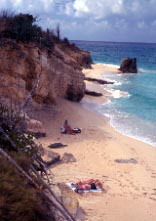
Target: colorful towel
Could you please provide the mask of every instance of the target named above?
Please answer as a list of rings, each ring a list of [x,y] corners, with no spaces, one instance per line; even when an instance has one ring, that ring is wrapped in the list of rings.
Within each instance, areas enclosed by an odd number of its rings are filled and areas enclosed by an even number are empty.
[[[102,189],[98,187],[97,189],[84,190],[80,190],[80,192],[84,193],[93,192],[102,192]],[[72,183],[66,183],[66,184],[69,188],[75,192],[77,192],[76,189],[76,185]]]

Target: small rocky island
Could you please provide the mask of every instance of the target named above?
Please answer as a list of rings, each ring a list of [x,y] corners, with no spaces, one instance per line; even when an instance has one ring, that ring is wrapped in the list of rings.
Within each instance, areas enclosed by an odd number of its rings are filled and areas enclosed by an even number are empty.
[[[121,62],[121,64],[119,70],[120,71],[123,73],[136,73],[138,72],[137,65],[137,59],[135,58],[123,58]]]

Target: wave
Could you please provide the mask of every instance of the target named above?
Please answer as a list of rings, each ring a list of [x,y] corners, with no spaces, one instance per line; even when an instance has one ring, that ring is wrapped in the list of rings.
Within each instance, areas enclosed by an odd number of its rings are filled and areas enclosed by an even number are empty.
[[[147,69],[141,68],[140,68],[138,69],[138,73],[147,73],[156,74],[156,70]]]
[[[143,68],[138,68],[138,73],[149,73],[156,74],[156,70]],[[120,65],[113,64],[111,63],[97,62],[96,64],[105,66],[117,68],[117,69],[120,68]]]
[[[104,73],[103,78],[104,80],[108,82],[113,82],[113,86],[116,85],[114,86],[118,86],[122,85],[122,82],[117,81],[117,80],[105,77],[107,75],[105,74]],[[107,86],[108,86],[108,85],[107,84]],[[111,86],[112,86],[112,85],[111,84]]]
[[[141,126],[138,122],[138,126],[134,127],[135,124],[136,126],[136,120],[135,118],[135,123],[133,124],[134,119],[130,118],[132,117],[121,116],[126,119],[127,118],[130,122],[132,119],[132,123],[133,125],[128,125],[128,123],[124,124],[120,123],[119,119],[116,119],[115,121],[115,117],[113,117],[110,115],[109,114],[110,119],[109,121],[111,126],[116,130],[122,134],[127,136],[128,137],[138,140],[151,145],[154,146],[156,146],[156,141],[154,141],[155,137],[154,133],[152,137],[152,135],[147,133],[151,128],[150,127],[146,127],[148,128],[147,131],[141,131],[142,128],[146,126],[146,125],[141,122]],[[107,117],[108,119],[108,114]]]
[[[112,97],[117,99],[123,97],[129,98],[131,95],[127,92],[119,90],[111,89],[105,89],[110,95]]]
[[[129,114],[130,113],[122,112],[118,111],[113,109],[113,110],[109,108],[107,110],[106,105],[108,104],[104,104],[102,108],[98,108],[97,111],[106,117],[108,123],[116,130],[122,134],[128,137],[144,142],[153,146],[156,146],[155,132],[154,134],[155,129],[156,129],[154,125],[152,125],[148,122],[140,119]],[[150,130],[150,134],[149,132]]]
[[[105,66],[119,68],[121,66],[113,64],[105,63],[96,63],[96,64]]]
[[[83,105],[90,110],[92,109],[94,111],[99,113],[104,116],[106,121],[117,131],[122,134],[128,137],[138,140],[156,147],[156,139],[155,137],[156,125],[152,125],[151,123],[125,112],[117,110],[112,102],[112,100],[108,100],[105,103],[98,105],[93,102],[88,101],[90,102],[84,101]]]

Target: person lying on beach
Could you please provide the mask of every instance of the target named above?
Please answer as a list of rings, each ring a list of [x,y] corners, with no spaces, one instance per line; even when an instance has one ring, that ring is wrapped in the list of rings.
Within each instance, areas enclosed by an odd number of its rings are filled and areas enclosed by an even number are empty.
[[[77,128],[72,129],[70,125],[69,125],[67,120],[65,120],[63,127],[61,129],[61,133],[66,134],[70,134],[75,135],[76,133],[80,133],[81,131],[81,129]]]
[[[91,179],[84,181],[80,181],[75,184],[76,186],[76,192],[87,190],[96,190],[97,188],[101,188],[102,190],[102,185],[100,181],[98,179],[94,180],[95,179]]]

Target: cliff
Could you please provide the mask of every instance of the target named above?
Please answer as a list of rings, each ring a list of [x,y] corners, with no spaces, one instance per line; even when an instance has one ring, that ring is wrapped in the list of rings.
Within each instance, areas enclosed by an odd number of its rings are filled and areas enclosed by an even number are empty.
[[[18,43],[13,40],[9,40],[5,39],[0,41],[0,95],[5,101],[10,102],[10,101],[19,105],[23,105],[26,103],[26,99],[32,95],[31,102],[32,105],[43,104],[52,104],[56,103],[58,97],[63,97],[73,101],[79,101],[83,98],[85,90],[84,76],[82,72],[82,67],[90,67],[91,60],[89,52],[84,52],[78,49],[75,49],[64,44],[58,44],[56,43],[51,51],[49,51],[45,48],[41,47],[34,43]]]
[[[40,27],[36,25],[36,18],[28,14],[23,14],[13,15],[4,10],[0,15],[0,137],[1,141],[0,154],[0,167],[2,168],[0,176],[3,178],[1,183],[2,195],[0,214],[2,214],[2,220],[48,220],[58,220],[58,216],[62,220],[75,220],[57,198],[48,184],[49,179],[46,169],[46,165],[42,158],[43,150],[36,140],[31,135],[37,135],[37,137],[46,135],[42,122],[31,118],[28,115],[32,113],[31,107],[36,107],[36,110],[44,105],[56,104],[59,98],[64,98],[78,102],[84,97],[85,90],[84,76],[82,72],[82,67],[90,68],[91,60],[90,54],[79,49],[67,39],[61,40],[59,33],[59,29],[53,30],[48,29],[45,31]],[[46,183],[42,175],[44,174],[46,177]],[[26,107],[30,107],[29,114]],[[37,118],[37,112],[33,117]]]

